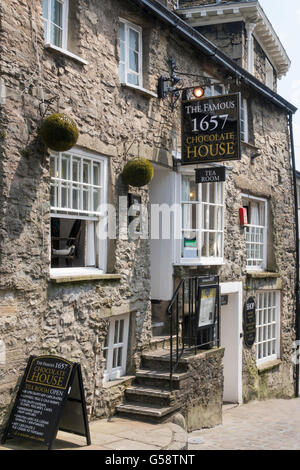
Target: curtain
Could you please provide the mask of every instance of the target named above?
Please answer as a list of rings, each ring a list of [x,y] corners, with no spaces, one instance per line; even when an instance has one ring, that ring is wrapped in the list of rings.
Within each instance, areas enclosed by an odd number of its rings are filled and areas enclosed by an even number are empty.
[[[86,266],[94,266],[96,265],[96,261],[95,240],[95,225],[94,221],[87,221],[86,224],[86,250],[85,254],[86,260]]]

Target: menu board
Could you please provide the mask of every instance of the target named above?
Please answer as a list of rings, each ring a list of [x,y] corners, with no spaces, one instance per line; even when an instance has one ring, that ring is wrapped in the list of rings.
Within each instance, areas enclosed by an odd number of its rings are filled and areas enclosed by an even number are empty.
[[[200,301],[198,321],[198,328],[199,328],[213,324],[215,320],[216,298],[217,289],[215,287],[211,288],[203,288],[200,290],[201,294]]]
[[[89,439],[89,435],[86,412],[80,368],[79,364],[72,363],[62,358],[54,356],[41,356],[37,357],[31,356],[28,362],[16,400],[2,442],[5,442],[7,437],[15,437],[32,439],[40,442],[51,448],[53,442],[56,436],[64,410],[66,404],[68,403],[68,407],[73,406],[71,397],[72,386],[76,376],[76,406],[81,405],[80,411],[82,426],[73,430],[72,422],[68,423],[68,431],[84,435]]]

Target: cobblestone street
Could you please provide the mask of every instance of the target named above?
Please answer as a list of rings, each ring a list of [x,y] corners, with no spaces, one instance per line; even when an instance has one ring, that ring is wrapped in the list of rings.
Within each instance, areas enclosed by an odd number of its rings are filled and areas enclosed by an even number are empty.
[[[280,399],[248,403],[248,404],[228,409],[223,413],[223,424],[214,428],[199,431],[195,431],[189,434],[188,450],[300,450],[300,399],[284,400]]]

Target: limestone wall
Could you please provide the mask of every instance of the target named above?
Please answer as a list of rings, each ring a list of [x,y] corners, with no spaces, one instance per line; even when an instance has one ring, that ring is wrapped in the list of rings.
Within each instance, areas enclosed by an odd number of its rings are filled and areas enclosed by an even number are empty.
[[[30,354],[53,353],[81,363],[90,417],[104,416],[106,393],[102,387],[103,371],[103,346],[109,320],[112,316],[131,312],[134,330],[128,373],[132,374],[139,363],[140,351],[148,345],[151,335],[150,248],[148,240],[115,240],[110,243],[108,254],[109,272],[120,274],[120,280],[102,280],[60,284],[50,281],[49,235],[50,231],[49,196],[50,188],[49,155],[39,140],[39,128],[43,115],[64,110],[76,119],[80,131],[79,146],[109,157],[109,202],[116,204],[119,196],[126,196],[128,190],[120,177],[125,161],[139,154],[172,169],[171,151],[180,146],[180,106],[172,112],[169,100],[163,101],[121,86],[118,77],[119,49],[119,16],[143,27],[144,47],[144,88],[156,92],[157,77],[168,72],[168,58],[175,57],[179,71],[201,75],[205,72],[223,82],[229,75],[207,57],[184,42],[163,24],[123,0],[94,0],[79,0],[71,8],[78,29],[72,33],[72,51],[88,61],[88,66],[64,55],[44,48],[42,10],[39,0],[12,0],[1,4],[1,76],[6,85],[7,97],[0,109],[0,329],[0,340],[5,344],[6,356],[5,364],[0,363],[0,421],[4,420],[15,389]],[[295,252],[293,205],[286,116],[283,112],[244,87],[243,91],[249,98],[250,143],[261,150],[261,156],[251,163],[251,155],[257,151],[250,146],[243,146],[242,162],[234,162],[226,184],[225,265],[221,267],[197,268],[193,273],[219,272],[222,281],[244,280],[246,296],[245,243],[238,216],[242,191],[268,198],[274,230],[270,269],[275,267],[282,282],[282,343],[283,359],[290,371],[291,337],[293,333]],[[150,197],[146,188],[135,191],[146,205]],[[182,86],[198,85],[198,80],[191,75],[183,79]],[[245,385],[249,373],[245,370]]]

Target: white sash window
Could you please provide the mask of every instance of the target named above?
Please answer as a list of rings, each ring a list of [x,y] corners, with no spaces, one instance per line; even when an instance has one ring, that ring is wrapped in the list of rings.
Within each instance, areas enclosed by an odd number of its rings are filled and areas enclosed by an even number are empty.
[[[266,200],[248,196],[246,200],[245,196],[243,200],[244,207],[247,207],[248,219],[248,225],[245,227],[246,243],[247,270],[262,270],[266,268],[267,264],[267,202]]]
[[[138,87],[143,87],[142,72],[142,29],[138,26],[121,19],[120,22],[120,52],[119,75],[120,82]]]
[[[179,243],[177,239],[177,258],[176,262],[182,264],[219,264],[223,263],[224,249],[224,183],[215,183],[195,184],[195,173],[192,174],[179,174],[179,196],[181,212],[178,216],[178,222],[181,228],[181,237]]]
[[[107,173],[107,163],[105,158],[73,149],[71,151],[62,153],[52,153],[50,157],[51,191],[50,201],[51,209],[51,269],[98,268],[105,272],[106,264],[106,241],[98,229],[104,216],[103,212],[105,207],[106,199]]]
[[[42,0],[42,4],[44,20],[44,33],[45,43],[50,44],[59,48],[63,49],[67,49],[68,23],[68,11],[69,7],[68,0]]]
[[[276,359],[280,357],[280,293],[277,291],[266,291],[257,293],[256,306],[256,355],[258,364]]]

